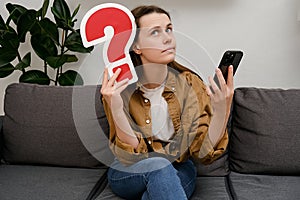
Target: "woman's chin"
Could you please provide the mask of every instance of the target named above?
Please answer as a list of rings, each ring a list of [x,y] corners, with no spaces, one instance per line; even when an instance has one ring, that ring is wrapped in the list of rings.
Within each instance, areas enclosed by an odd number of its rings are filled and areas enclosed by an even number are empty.
[[[164,55],[162,59],[161,60],[161,64],[167,64],[174,61],[175,59],[175,54],[170,54],[168,55]]]

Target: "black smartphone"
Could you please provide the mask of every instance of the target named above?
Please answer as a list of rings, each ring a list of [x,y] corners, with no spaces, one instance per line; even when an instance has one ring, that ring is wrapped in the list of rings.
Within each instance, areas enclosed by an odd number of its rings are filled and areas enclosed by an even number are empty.
[[[228,68],[231,64],[233,67],[233,75],[234,75],[236,71],[243,56],[243,52],[239,50],[227,50],[223,55],[218,67],[221,71],[225,80],[226,82],[227,80],[228,72]],[[220,87],[219,82],[216,74],[215,73],[214,80],[220,89]]]

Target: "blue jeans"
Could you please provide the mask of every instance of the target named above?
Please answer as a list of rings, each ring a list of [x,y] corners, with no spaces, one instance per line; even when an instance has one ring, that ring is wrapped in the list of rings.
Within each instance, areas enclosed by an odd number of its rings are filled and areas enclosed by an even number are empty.
[[[108,172],[108,181],[113,192],[117,195],[123,198],[133,200],[139,199],[146,200],[150,199],[153,200],[185,200],[191,197],[195,189],[196,173],[196,169],[192,161],[189,160],[182,163],[172,163],[165,158],[157,157],[153,157],[138,162],[129,166],[124,166],[117,160],[112,164]]]

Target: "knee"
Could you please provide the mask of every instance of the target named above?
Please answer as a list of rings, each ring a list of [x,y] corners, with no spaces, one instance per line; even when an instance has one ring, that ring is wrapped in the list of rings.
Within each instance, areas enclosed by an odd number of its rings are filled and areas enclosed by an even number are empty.
[[[148,166],[146,167],[148,172],[164,169],[164,168],[172,166],[172,163],[168,160],[164,158],[160,157],[151,157],[153,158],[149,158],[144,160],[143,161],[144,166]]]

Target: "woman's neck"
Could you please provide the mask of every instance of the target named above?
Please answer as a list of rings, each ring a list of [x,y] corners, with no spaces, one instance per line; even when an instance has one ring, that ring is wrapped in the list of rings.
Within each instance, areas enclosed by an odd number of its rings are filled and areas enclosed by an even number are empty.
[[[143,78],[142,83],[144,87],[151,89],[158,87],[162,84],[163,84],[166,79],[168,71],[168,69],[167,65],[157,64],[152,64],[154,63],[150,64],[143,65]]]

